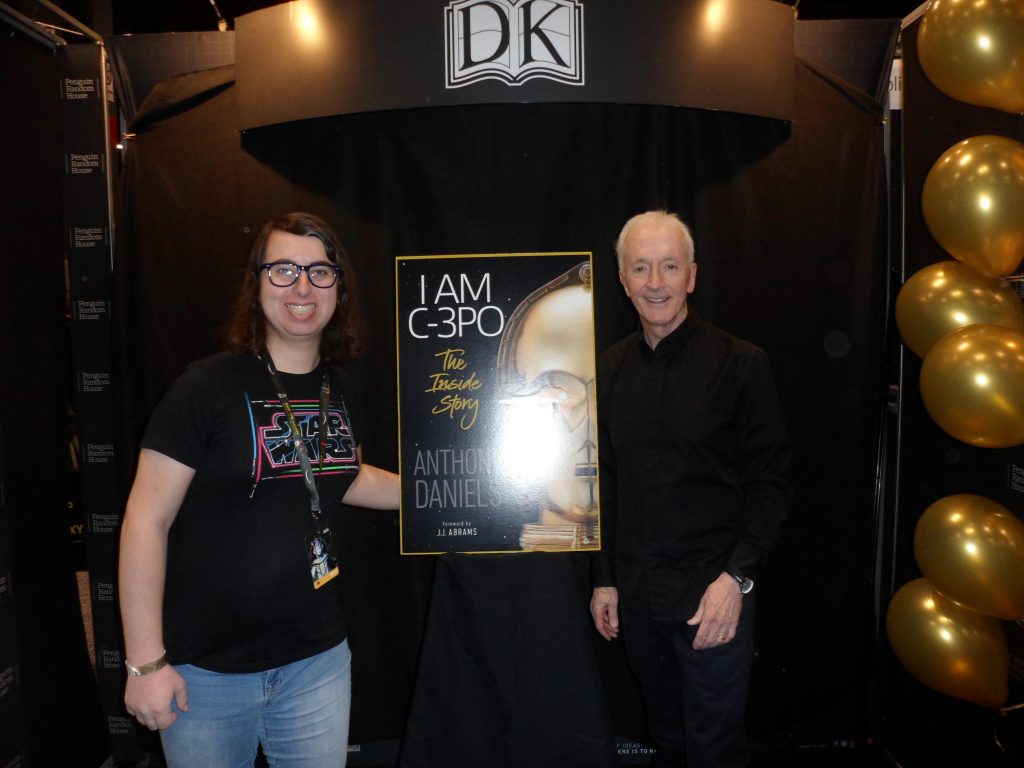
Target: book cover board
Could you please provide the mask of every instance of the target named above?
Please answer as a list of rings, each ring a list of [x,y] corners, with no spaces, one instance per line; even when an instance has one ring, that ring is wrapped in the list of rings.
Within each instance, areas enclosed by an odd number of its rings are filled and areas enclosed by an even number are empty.
[[[600,533],[598,495],[594,334],[590,252],[398,257],[396,261],[396,289],[402,554],[598,550]]]

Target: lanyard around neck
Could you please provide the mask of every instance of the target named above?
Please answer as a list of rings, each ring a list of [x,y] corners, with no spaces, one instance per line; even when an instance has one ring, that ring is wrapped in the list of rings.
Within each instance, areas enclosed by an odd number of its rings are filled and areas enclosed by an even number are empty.
[[[315,479],[305,441],[299,429],[285,388],[268,350],[264,349],[261,355],[272,383],[276,390],[291,431],[290,437],[299,459],[303,480],[310,498],[310,509],[314,520],[318,519],[321,512],[318,479],[323,470],[325,456],[327,448],[327,428],[330,388],[328,366],[324,365],[322,375],[318,418],[319,436],[318,474]]]

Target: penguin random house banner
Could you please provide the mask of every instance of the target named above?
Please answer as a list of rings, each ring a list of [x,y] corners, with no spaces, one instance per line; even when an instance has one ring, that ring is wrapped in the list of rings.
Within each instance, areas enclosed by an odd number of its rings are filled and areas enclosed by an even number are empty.
[[[591,253],[584,252],[398,257],[396,261],[396,289],[401,510],[401,550],[403,554],[591,550],[600,548],[597,460],[595,370]]]

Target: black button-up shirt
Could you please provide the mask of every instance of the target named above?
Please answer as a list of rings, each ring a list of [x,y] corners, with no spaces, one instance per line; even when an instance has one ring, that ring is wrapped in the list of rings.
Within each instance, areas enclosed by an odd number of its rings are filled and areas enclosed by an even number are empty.
[[[599,559],[595,586],[617,585],[623,609],[643,612],[656,618],[690,619],[708,585],[724,571],[751,576],[774,544],[792,495],[787,476],[790,454],[781,410],[765,352],[701,320],[691,307],[683,323],[651,350],[640,331],[622,340],[602,355],[598,365],[600,488],[604,554]]]

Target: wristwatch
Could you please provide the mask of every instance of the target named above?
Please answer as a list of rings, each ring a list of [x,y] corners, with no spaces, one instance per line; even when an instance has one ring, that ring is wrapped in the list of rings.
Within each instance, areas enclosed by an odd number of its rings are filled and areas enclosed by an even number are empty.
[[[749,594],[754,589],[754,583],[753,579],[738,573],[732,573],[731,576],[735,579],[739,586],[741,594],[744,595]]]

